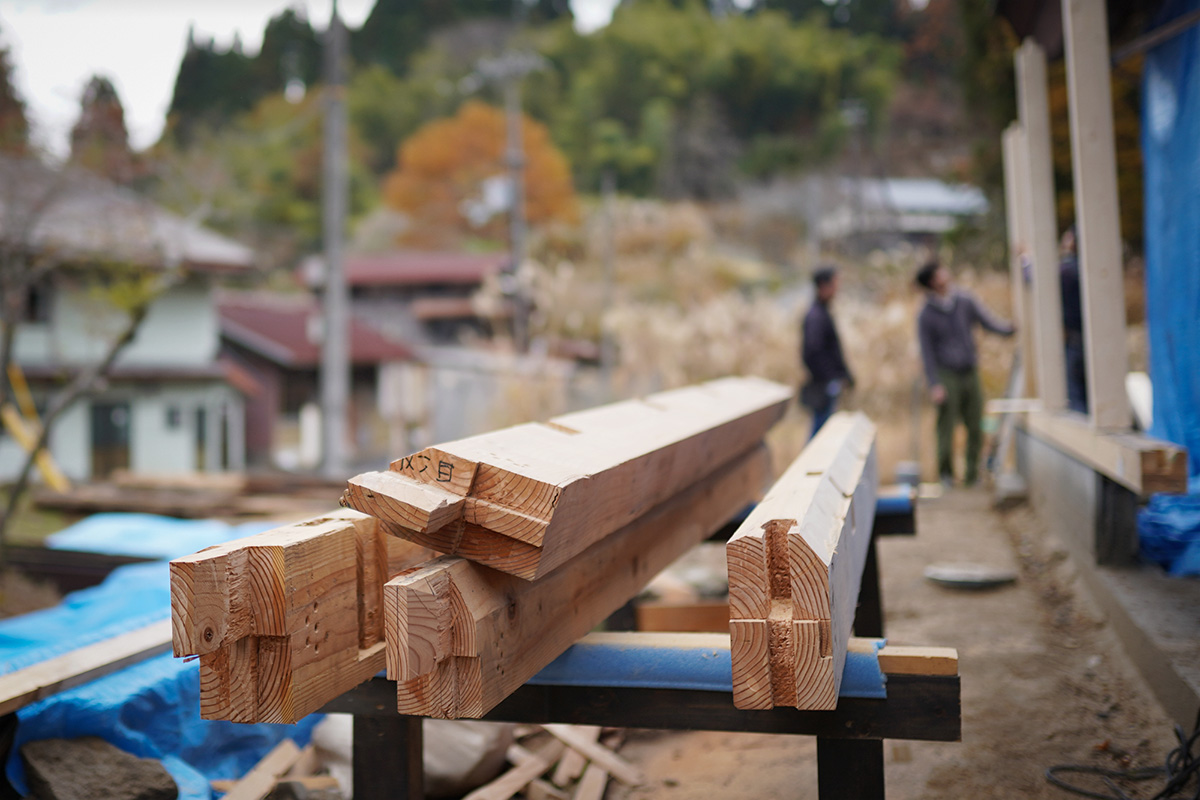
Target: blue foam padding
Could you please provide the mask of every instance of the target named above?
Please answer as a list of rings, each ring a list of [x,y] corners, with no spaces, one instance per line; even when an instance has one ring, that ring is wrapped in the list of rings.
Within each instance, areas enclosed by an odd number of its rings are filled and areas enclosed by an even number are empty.
[[[732,692],[732,665],[728,645],[710,646],[701,645],[657,646],[584,640],[575,644],[530,680],[530,684],[632,688],[651,688]],[[886,698],[885,679],[878,662],[877,652],[885,640],[873,640],[875,647],[872,653],[848,652],[840,692],[841,697]]]
[[[44,544],[49,548],[163,559],[170,559],[189,555],[207,547],[262,532],[276,526],[273,522],[254,521],[233,525],[213,519],[181,519],[142,513],[108,512],[92,515],[47,537]]]
[[[876,515],[886,516],[912,513],[914,508],[913,498],[907,486],[903,490],[892,493],[880,494],[876,501]]]

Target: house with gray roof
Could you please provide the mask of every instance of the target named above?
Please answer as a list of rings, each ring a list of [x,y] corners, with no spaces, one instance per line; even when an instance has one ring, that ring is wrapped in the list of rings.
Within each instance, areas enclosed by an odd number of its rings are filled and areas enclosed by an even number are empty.
[[[15,304],[20,318],[13,343],[13,360],[25,374],[37,403],[44,406],[75,375],[98,361],[127,322],[114,287],[133,275],[156,281],[158,290],[141,325],[98,390],[75,404],[57,421],[50,438],[50,452],[68,477],[77,480],[99,479],[117,469],[159,474],[242,469],[244,465],[244,391],[252,390],[253,382],[235,366],[219,358],[220,328],[215,296],[216,283],[224,277],[248,274],[254,270],[254,253],[248,248],[88,172],[72,167],[57,169],[31,159],[0,157],[0,270],[15,271],[37,263],[42,274]],[[0,481],[13,478],[22,460],[16,441],[0,432]]]

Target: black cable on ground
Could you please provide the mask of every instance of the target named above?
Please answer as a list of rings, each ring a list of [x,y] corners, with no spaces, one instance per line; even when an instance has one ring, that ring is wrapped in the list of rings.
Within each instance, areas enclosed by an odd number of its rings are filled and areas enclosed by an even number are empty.
[[[1175,732],[1179,745],[1168,754],[1164,766],[1126,770],[1116,770],[1087,765],[1056,765],[1047,769],[1045,775],[1048,782],[1075,794],[1099,800],[1132,800],[1116,782],[1135,783],[1165,776],[1166,784],[1148,800],[1200,800],[1200,750],[1196,749],[1200,741],[1200,713],[1198,713],[1196,724],[1189,737],[1179,725],[1175,726]],[[1110,792],[1105,794],[1078,786],[1068,782],[1061,776],[1068,773],[1098,776]],[[1187,795],[1182,794],[1194,780],[1195,784]]]

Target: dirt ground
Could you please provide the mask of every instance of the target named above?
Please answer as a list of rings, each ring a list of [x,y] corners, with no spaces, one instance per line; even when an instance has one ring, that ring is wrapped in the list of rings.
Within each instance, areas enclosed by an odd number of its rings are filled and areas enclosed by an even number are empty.
[[[885,742],[887,793],[892,800],[952,798],[1066,798],[1074,796],[1045,782],[1044,770],[1053,764],[1082,763],[1112,767],[1160,765],[1175,743],[1171,723],[1125,655],[1118,640],[1075,576],[1073,563],[1045,532],[1028,506],[1002,512],[992,511],[990,494],[984,489],[954,489],[938,498],[919,502],[917,536],[882,539],[879,552],[886,631],[892,643],[957,647],[962,684],[963,738],[962,743]],[[631,731],[621,752],[648,772],[649,784],[633,790],[612,783],[606,797],[612,800],[708,798],[816,798],[815,742],[814,738],[704,732],[678,733]],[[923,570],[930,563],[969,561],[1019,570],[1017,583],[996,589],[967,591],[941,587],[924,579]],[[1162,787],[1160,781],[1137,795],[1146,798]]]

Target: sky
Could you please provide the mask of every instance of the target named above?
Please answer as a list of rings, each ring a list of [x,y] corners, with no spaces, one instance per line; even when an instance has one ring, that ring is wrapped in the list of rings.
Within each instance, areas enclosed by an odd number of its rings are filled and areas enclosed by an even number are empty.
[[[228,46],[237,34],[247,54],[258,51],[266,21],[288,7],[303,8],[316,29],[323,28],[330,17],[332,0],[0,0],[0,43],[8,47],[17,91],[24,98],[36,142],[60,157],[67,153],[69,132],[77,118],[82,90],[92,75],[100,74],[110,79],[122,100],[132,147],[139,150],[155,142],[160,134],[191,24],[198,39],[212,36],[219,45]],[[617,0],[570,0],[580,30],[588,31],[606,24]],[[358,28],[367,17],[375,0],[338,0],[340,13],[348,26]]]

